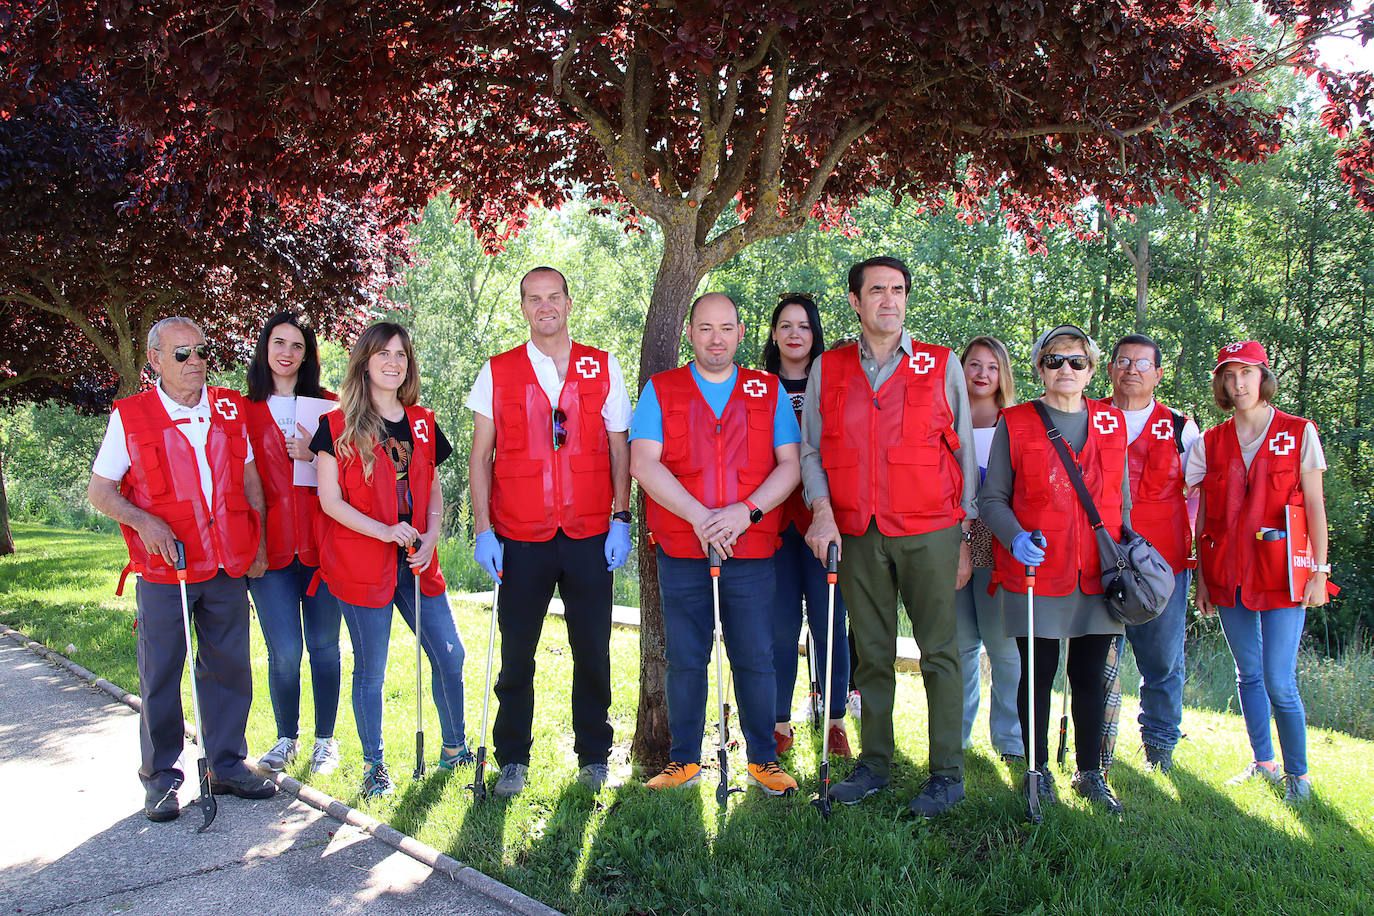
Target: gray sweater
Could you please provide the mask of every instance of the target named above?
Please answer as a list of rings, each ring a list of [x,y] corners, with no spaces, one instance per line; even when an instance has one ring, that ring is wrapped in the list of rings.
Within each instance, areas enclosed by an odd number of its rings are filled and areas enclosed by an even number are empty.
[[[1101,595],[1088,595],[1077,589],[1064,597],[1035,596],[1036,632],[1037,637],[1059,638],[1093,634],[1119,634],[1124,632],[1123,626],[1111,616]],[[1004,421],[999,420],[992,443],[986,476],[978,495],[979,516],[1003,545],[1009,550],[1014,537],[1025,529],[1016,518],[1009,504],[1015,482],[1015,474],[1011,464],[1008,434]],[[995,598],[1001,606],[1005,634],[1010,637],[1027,636],[1027,600],[1025,595],[1009,591],[999,586]],[[1049,416],[1075,453],[1082,449],[1087,439],[1089,413],[1086,409],[1069,414],[1048,407]],[[1123,522],[1129,524],[1130,496],[1128,474],[1122,473]],[[1064,511],[1084,511],[1076,502]]]

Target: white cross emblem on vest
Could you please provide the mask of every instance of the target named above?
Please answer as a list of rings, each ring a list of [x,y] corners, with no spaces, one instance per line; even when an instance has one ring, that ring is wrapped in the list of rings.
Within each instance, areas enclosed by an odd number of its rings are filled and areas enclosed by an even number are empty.
[[[1165,417],[1158,420],[1152,425],[1151,430],[1154,437],[1159,440],[1168,440],[1172,438],[1174,433],[1172,418]]]
[[[217,411],[227,420],[231,421],[237,419],[237,406],[233,401],[227,398],[222,397],[215,400],[214,405]]]
[[[1115,415],[1107,411],[1099,411],[1094,414],[1092,422],[1095,429],[1101,434],[1106,435],[1113,433],[1118,427],[1119,423]]]
[[[761,379],[748,379],[742,386],[744,391],[748,396],[756,398],[764,397],[767,393],[767,386]]]
[[[583,356],[576,362],[575,367],[580,375],[584,378],[589,379],[594,379],[599,375],[600,369],[600,365],[597,360],[590,356]]]
[[[929,352],[921,352],[912,355],[907,362],[914,373],[922,375],[929,373],[936,366],[936,359]]]
[[[418,440],[424,442],[429,442],[428,424],[426,418],[420,418],[415,421],[413,428],[413,433]]]
[[[1280,456],[1284,456],[1290,453],[1297,444],[1291,434],[1286,430],[1280,432],[1269,440],[1268,445],[1272,453]]]
[[[1224,346],[1221,348],[1221,352],[1227,354],[1232,354],[1240,352],[1243,348],[1243,343],[1233,343]]]

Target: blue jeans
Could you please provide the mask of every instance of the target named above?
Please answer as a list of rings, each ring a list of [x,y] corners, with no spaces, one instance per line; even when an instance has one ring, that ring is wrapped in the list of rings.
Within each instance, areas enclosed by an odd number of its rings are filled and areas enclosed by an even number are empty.
[[[991,742],[998,753],[1019,756],[1025,752],[1018,713],[1017,698],[1021,672],[1020,659],[1015,639],[1004,635],[1001,611],[995,598],[986,593],[992,570],[985,568],[975,568],[969,583],[955,592],[959,650],[963,681],[963,746],[968,747],[971,742],[973,724],[979,708],[981,684],[980,645],[986,649],[991,669],[989,724]]]
[[[296,558],[284,568],[267,570],[260,579],[247,579],[268,652],[268,684],[278,737],[299,738],[300,673],[303,654],[308,648],[315,717],[316,738],[333,738],[341,684],[341,667],[339,645],[341,613],[338,602],[322,581],[314,596],[307,596],[306,590],[316,570]]]
[[[798,665],[798,640],[804,596],[807,620],[816,652],[810,659],[816,666],[816,683],[824,680],[825,650],[829,628],[828,609],[828,588],[824,564],[817,559],[794,524],[790,524],[781,534],[781,545],[774,557],[776,584],[772,621],[772,660],[776,684],[775,723],[790,722],[792,701]],[[829,717],[838,719],[844,717],[849,675],[849,658],[843,597],[836,587],[834,614],[836,625],[831,665]]]
[[[1162,613],[1152,621],[1136,626],[1127,626],[1124,633],[1132,648],[1141,677],[1139,694],[1140,710],[1138,718],[1143,744],[1171,750],[1180,739],[1185,675],[1185,655],[1184,651],[1186,620],[1191,571],[1185,570],[1176,574],[1174,590]]]
[[[1240,703],[1255,761],[1267,761],[1275,759],[1269,722],[1272,709],[1282,751],[1285,773],[1302,776],[1307,774],[1305,711],[1297,689],[1296,662],[1306,611],[1302,606],[1253,612],[1244,607],[1237,592],[1235,607],[1219,607],[1222,628],[1236,663],[1237,684]]]
[[[354,662],[352,689],[352,703],[365,763],[371,765],[384,760],[382,732],[382,695],[386,669],[392,618],[390,604],[377,608],[362,607],[339,601],[353,646]],[[432,695],[438,715],[443,745],[449,747],[465,747],[465,729],[462,676],[465,651],[445,595],[421,598],[422,647],[430,663]],[[402,558],[398,563],[396,590],[392,599],[404,622],[414,631],[414,601],[415,579],[407,563]]]
[[[670,760],[682,763],[699,763],[704,732],[714,626],[712,586],[706,559],[669,558],[660,548],[657,552],[659,583],[667,662],[666,695],[671,740]],[[749,762],[759,764],[776,760],[776,746],[772,736],[775,683],[771,655],[772,632],[770,611],[775,585],[774,560],[770,559],[728,559],[723,562],[719,579],[720,609],[724,642],[734,680],[734,695]]]

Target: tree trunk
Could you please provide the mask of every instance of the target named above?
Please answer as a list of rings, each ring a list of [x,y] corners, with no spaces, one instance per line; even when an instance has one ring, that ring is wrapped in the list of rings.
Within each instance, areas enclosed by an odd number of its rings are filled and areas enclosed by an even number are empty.
[[[1143,333],[1146,328],[1148,309],[1148,281],[1150,269],[1150,244],[1148,216],[1143,214],[1140,221],[1144,223],[1137,245],[1136,257],[1133,261],[1136,277],[1135,320],[1135,331]]]
[[[668,762],[671,743],[666,706],[666,659],[655,551],[650,545],[641,490],[638,507],[639,529],[638,569],[640,578],[640,693],[635,733],[631,747],[631,762],[643,773],[660,770]],[[645,321],[639,370],[640,391],[653,374],[678,366],[682,332],[690,302],[705,271],[691,231],[665,231],[663,255]]]
[[[4,462],[3,455],[0,455],[0,556],[10,555],[16,551],[9,524],[8,507],[7,497],[4,484]]]

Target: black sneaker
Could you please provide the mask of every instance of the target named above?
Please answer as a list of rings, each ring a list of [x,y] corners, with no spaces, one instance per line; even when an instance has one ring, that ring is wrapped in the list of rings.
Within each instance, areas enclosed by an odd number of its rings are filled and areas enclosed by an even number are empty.
[[[924,783],[921,790],[908,806],[912,814],[923,817],[933,817],[945,812],[965,798],[964,779],[934,774]]]
[[[1156,746],[1146,743],[1144,747],[1145,755],[1148,768],[1166,775],[1173,767],[1172,748],[1167,748]]]
[[[278,791],[275,782],[244,769],[240,774],[230,777],[219,777],[212,773],[209,777],[211,792],[216,795],[231,794],[244,799],[263,799],[272,797]]]
[[[1037,772],[1038,778],[1037,783],[1038,795],[1042,804],[1057,805],[1059,801],[1053,777],[1047,768]],[[1029,774],[1023,776],[1022,784],[1022,794],[1026,795],[1026,784],[1029,778]]]
[[[178,783],[168,788],[148,787],[145,791],[144,813],[149,820],[155,822],[166,822],[174,820],[180,815],[180,809],[177,794]]]
[[[1112,793],[1101,770],[1091,770],[1077,772],[1072,779],[1071,786],[1078,795],[1114,814],[1121,814],[1124,809],[1122,804]]]
[[[889,780],[885,777],[880,777],[875,774],[865,765],[861,763],[856,766],[845,779],[833,785],[828,794],[832,800],[848,805],[857,804],[865,798],[876,793],[888,785]]]

